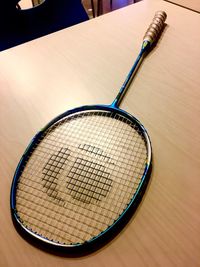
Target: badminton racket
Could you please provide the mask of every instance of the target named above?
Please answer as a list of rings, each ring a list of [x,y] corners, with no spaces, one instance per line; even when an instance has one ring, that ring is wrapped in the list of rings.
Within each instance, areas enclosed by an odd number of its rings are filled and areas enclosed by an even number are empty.
[[[11,190],[11,210],[13,221],[21,231],[33,239],[54,248],[61,248],[67,251],[72,251],[78,248],[88,248],[99,243],[118,229],[121,223],[138,204],[145,190],[151,168],[152,152],[149,136],[143,125],[133,116],[119,108],[120,103],[129,85],[146,54],[150,51],[162,31],[166,17],[166,13],[158,10],[144,37],[140,52],[116,97],[111,105],[103,105],[83,106],[65,112],[51,121],[40,131],[34,137],[24,153],[17,167],[13,180]]]

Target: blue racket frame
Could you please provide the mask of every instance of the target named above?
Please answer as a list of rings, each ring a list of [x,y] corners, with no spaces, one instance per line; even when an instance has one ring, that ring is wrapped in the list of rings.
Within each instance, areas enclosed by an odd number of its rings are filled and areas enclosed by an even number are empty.
[[[44,243],[51,249],[52,248],[54,252],[58,249],[60,250],[64,249],[66,253],[66,250],[72,252],[81,249],[81,251],[90,251],[94,249],[96,244],[100,245],[109,239],[115,236],[129,219],[137,207],[141,200],[147,185],[150,175],[151,171],[152,159],[152,151],[151,142],[148,134],[146,130],[139,120],[134,117],[127,112],[117,107],[113,104],[109,105],[100,105],[84,106],[72,109],[61,114],[52,120],[42,129],[34,136],[24,153],[16,169],[13,180],[11,188],[10,202],[13,221],[17,229],[26,237],[35,238]],[[79,243],[68,245],[56,243],[34,232],[30,229],[26,228],[21,221],[17,213],[16,206],[16,197],[17,185],[24,168],[25,168],[27,160],[34,149],[35,144],[39,143],[41,138],[48,129],[53,125],[64,118],[66,118],[70,115],[88,111],[106,111],[114,114],[112,115],[119,114],[126,118],[132,122],[138,127],[145,140],[147,149],[147,154],[148,156],[145,169],[139,185],[136,191],[127,207],[114,223],[105,230],[95,237],[88,241],[84,243],[80,244]]]

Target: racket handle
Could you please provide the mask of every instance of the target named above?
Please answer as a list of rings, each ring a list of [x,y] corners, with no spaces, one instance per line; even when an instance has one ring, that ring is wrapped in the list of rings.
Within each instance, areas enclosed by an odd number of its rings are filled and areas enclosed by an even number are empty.
[[[155,14],[155,15],[152,22],[149,26],[144,36],[143,40],[143,44],[147,42],[151,45],[156,42],[164,26],[164,23],[167,17],[167,14],[163,11],[157,11]]]

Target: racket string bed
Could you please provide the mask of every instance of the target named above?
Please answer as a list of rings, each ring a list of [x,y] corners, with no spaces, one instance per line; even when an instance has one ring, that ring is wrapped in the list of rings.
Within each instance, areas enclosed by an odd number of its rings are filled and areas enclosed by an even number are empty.
[[[97,235],[103,231],[116,220],[126,207],[140,182],[138,178],[140,179],[146,163],[146,146],[143,139],[131,123],[127,119],[111,113],[99,112],[89,112],[75,116],[69,119],[64,119],[49,129],[37,146],[26,165],[19,183],[23,184],[23,180],[27,183],[26,188],[26,192],[30,192],[22,203],[26,203],[27,209],[33,209],[32,205],[34,202],[38,210],[33,212],[34,216],[33,220],[25,216],[20,213],[20,201],[22,192],[19,186],[17,198],[17,209],[21,219],[26,222],[33,231],[38,232],[44,232],[48,239],[52,239],[62,243],[69,242],[84,242],[88,236],[93,237],[95,232]],[[59,218],[64,218],[64,224],[56,219],[59,213]],[[35,187],[36,193],[34,196],[32,192],[29,188]],[[134,163],[130,164],[130,156],[136,159]],[[44,214],[47,207],[52,212],[49,214]],[[53,235],[53,228],[57,229],[58,235]],[[135,145],[130,150],[130,143]],[[42,228],[44,230],[37,229],[37,225]],[[65,209],[67,206],[67,213],[65,216]],[[127,175],[132,178],[127,180]],[[106,147],[101,145],[106,143]],[[41,206],[41,211],[37,206]],[[46,148],[48,152],[44,153]],[[57,212],[60,208],[61,212]],[[64,235],[66,239],[62,239]]]

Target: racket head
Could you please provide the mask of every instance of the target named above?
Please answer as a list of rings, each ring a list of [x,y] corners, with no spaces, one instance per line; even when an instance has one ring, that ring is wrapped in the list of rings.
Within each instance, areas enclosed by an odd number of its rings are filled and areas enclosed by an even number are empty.
[[[115,236],[128,221],[137,207],[141,200],[145,190],[151,173],[152,153],[150,138],[145,128],[135,117],[120,109],[111,105],[97,105],[93,106],[83,106],[66,112],[58,116],[45,126],[42,130],[37,133],[28,146],[23,155],[19,163],[15,172],[11,188],[11,213],[14,224],[23,236],[34,241],[39,241],[38,244],[57,251],[71,252],[78,251],[94,250]],[[31,160],[34,154],[46,139],[50,131],[50,136],[53,131],[63,125],[73,123],[83,119],[94,118],[108,119],[109,131],[114,127],[109,122],[117,122],[116,129],[122,124],[126,126],[137,134],[142,144],[143,156],[142,161],[143,166],[137,175],[139,178],[130,177],[136,184],[134,190],[130,190],[128,199],[122,204],[117,215],[112,218],[105,227],[99,227],[95,226],[98,230],[92,229],[85,239],[77,240],[78,232],[74,241],[70,241],[56,238],[46,234],[49,230],[43,231],[41,226],[35,230],[31,225],[35,226],[35,221],[32,217],[40,215],[40,211],[32,211],[31,208],[26,206],[27,197],[21,196],[21,191],[25,190],[22,184],[27,180],[26,173],[32,166]],[[56,177],[48,188],[46,176],[49,180],[48,172],[51,168],[49,162],[53,160],[57,160],[64,156],[65,165],[69,165],[66,162],[71,151],[68,146],[63,149],[63,145],[53,152],[44,152],[47,154],[42,167],[42,177],[40,177],[40,187],[42,194],[49,198],[50,203],[62,210],[62,205],[66,210],[69,200],[62,196],[65,192],[58,192],[51,187],[55,182],[65,190],[72,200],[78,203],[73,211],[74,215],[79,207],[82,209],[84,205],[88,205],[92,207],[92,211],[87,207],[86,209],[88,214],[95,217],[95,209],[98,210],[101,204],[104,205],[107,213],[111,213],[110,209],[113,201],[118,202],[113,195],[109,205],[105,204],[109,194],[115,183],[119,184],[120,189],[120,182],[115,180],[116,171],[114,170],[119,163],[118,161],[103,149],[93,144],[81,142],[78,149],[91,156],[102,158],[99,163],[98,160],[92,161],[84,158],[83,154],[76,154],[73,160],[73,166],[68,167],[67,179],[71,181],[60,185]],[[88,173],[99,171],[93,180],[97,189],[85,189],[90,181],[80,183],[80,179],[85,179],[85,176],[78,174],[79,166],[83,166],[81,172],[88,162],[90,164]],[[35,191],[33,184],[33,188],[27,193],[28,198],[37,193],[38,187]],[[101,193],[97,192],[102,183],[105,188]],[[111,144],[115,153],[120,153],[115,151],[115,147],[120,144],[118,143]],[[76,179],[69,175],[69,167],[72,173],[72,169]],[[57,225],[51,227],[51,232],[57,231]],[[86,122],[87,127],[86,132],[91,130],[90,125]],[[97,182],[97,179],[101,179],[103,175],[104,182]],[[126,198],[126,192],[124,192],[120,198]],[[77,222],[78,228],[84,227]],[[111,164],[113,173],[109,173]],[[87,222],[84,228],[90,228]],[[55,166],[50,176],[55,172]],[[120,191],[113,191],[116,193],[120,195]],[[55,215],[56,211],[51,217],[51,221]],[[104,224],[104,218],[99,224]],[[62,165],[59,170],[66,168]],[[38,202],[40,196],[37,200],[37,205],[41,205]],[[95,150],[96,155],[90,151]],[[85,131],[80,130],[80,135]],[[40,161],[40,157],[34,161]],[[101,207],[103,214],[105,209]],[[111,136],[110,140],[112,140],[112,134],[107,135]],[[120,168],[118,165],[118,172],[120,172]],[[83,226],[85,218],[81,223]],[[35,176],[32,173],[28,176]],[[139,160],[142,155],[138,155]],[[88,196],[92,192],[93,196]],[[135,169],[140,168],[136,165]],[[89,230],[84,229],[85,233]],[[88,194],[87,199],[84,196]],[[24,204],[26,210],[24,213]],[[76,231],[76,225],[73,231]],[[82,215],[85,211],[83,208]],[[73,219],[71,214],[70,220]],[[83,189],[81,191],[78,186]],[[42,209],[46,207],[38,207]],[[104,128],[104,125],[99,127]],[[95,167],[90,167],[95,164]],[[95,193],[98,196],[94,197]],[[129,187],[131,183],[129,180]],[[65,219],[69,216],[67,214]]]

